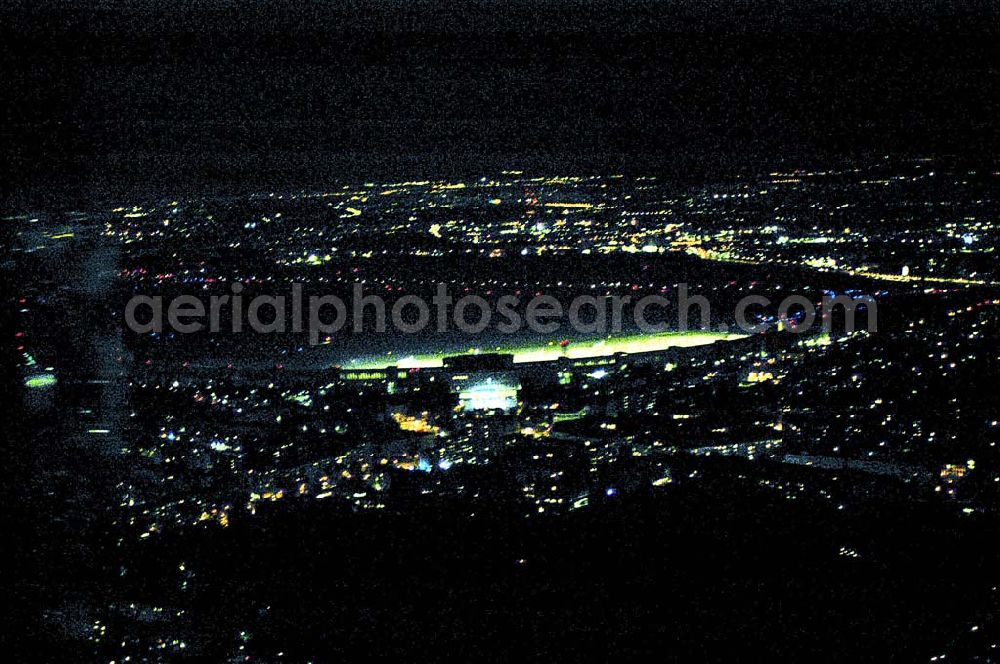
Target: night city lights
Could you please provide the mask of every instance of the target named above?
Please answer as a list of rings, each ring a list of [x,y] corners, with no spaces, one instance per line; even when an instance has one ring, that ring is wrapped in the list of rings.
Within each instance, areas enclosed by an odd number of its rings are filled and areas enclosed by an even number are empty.
[[[5,173],[0,218],[8,486],[13,511],[7,651],[11,662],[677,661],[1000,662],[1000,84],[998,7],[988,3],[736,2],[515,1],[318,3],[39,0],[3,3]]]

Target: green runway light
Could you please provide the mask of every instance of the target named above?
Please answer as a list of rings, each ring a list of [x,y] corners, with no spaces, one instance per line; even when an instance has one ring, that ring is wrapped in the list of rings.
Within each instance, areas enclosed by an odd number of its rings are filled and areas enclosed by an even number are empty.
[[[640,353],[661,351],[671,347],[690,347],[710,344],[717,341],[742,339],[747,335],[709,332],[668,332],[659,334],[628,334],[598,339],[572,340],[566,348],[561,347],[556,339],[503,347],[480,348],[472,350],[414,354],[399,358],[387,355],[361,359],[343,364],[343,368],[353,370],[375,370],[394,365],[401,369],[442,367],[445,357],[481,353],[513,354],[515,363],[551,361],[564,357],[578,359],[609,356],[619,352],[630,353]]]
[[[26,387],[34,389],[48,387],[56,383],[56,379],[54,375],[50,374],[40,374],[36,375],[30,376],[24,381]]]

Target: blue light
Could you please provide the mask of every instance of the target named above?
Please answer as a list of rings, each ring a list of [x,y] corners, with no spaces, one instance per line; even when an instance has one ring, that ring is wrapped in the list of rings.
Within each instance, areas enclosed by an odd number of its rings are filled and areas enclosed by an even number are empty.
[[[617,491],[614,487],[610,487],[606,489],[606,496],[611,497],[617,495]]]
[[[452,467],[453,464],[454,463],[447,459],[443,459],[439,461],[438,466],[442,470],[447,470]]]

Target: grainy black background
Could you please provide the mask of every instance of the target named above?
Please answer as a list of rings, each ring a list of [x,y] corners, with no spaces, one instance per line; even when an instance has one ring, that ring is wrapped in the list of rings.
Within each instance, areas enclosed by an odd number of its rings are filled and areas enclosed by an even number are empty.
[[[404,175],[473,174],[514,166],[545,171],[653,171],[686,177],[889,153],[902,155],[955,154],[972,159],[996,153],[999,70],[995,47],[999,30],[995,3],[737,2],[550,1],[474,2],[77,2],[5,2],[3,13],[3,133],[8,207],[175,192],[321,186],[333,180]]]

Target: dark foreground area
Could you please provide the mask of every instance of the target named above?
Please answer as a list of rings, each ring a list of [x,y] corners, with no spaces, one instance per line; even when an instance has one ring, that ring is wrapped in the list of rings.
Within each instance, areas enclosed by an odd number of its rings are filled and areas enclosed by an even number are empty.
[[[95,653],[119,651],[122,640],[140,645],[148,635],[177,634],[159,646],[165,657],[209,661],[335,661],[360,655],[412,660],[451,659],[489,661],[637,657],[671,661],[759,661],[761,657],[793,661],[926,661],[947,652],[950,661],[993,661],[997,613],[995,523],[983,515],[957,516],[953,507],[888,503],[846,512],[812,501],[781,498],[743,484],[739,464],[716,471],[731,486],[680,485],[667,493],[633,496],[557,519],[514,519],[496,505],[433,501],[398,514],[356,514],[332,504],[273,509],[217,529],[131,544],[108,555],[106,533],[93,545],[60,537],[58,528],[40,530],[31,542],[33,576],[24,576],[19,599],[43,611],[44,620],[22,625],[33,661],[64,661],[81,656],[77,630],[93,630]],[[130,560],[129,566],[107,565],[107,560]],[[95,616],[97,626],[78,624]],[[53,602],[56,589],[65,601]]]

